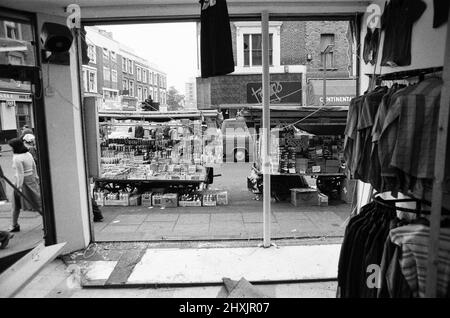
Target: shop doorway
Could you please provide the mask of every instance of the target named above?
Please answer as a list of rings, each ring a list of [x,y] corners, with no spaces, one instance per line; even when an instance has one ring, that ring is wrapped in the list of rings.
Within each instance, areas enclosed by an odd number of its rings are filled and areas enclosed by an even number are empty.
[[[22,255],[42,242],[48,245],[55,243],[55,235],[53,223],[53,214],[46,139],[45,120],[42,86],[40,76],[36,30],[33,16],[3,9],[0,15],[0,25],[6,27],[1,29],[0,34],[1,49],[0,54],[0,105],[1,137],[0,176],[2,199],[0,206],[0,228],[3,247],[0,251],[0,258],[3,270],[5,264],[9,264],[8,259],[14,260],[15,255]]]
[[[260,21],[232,21],[236,70],[233,74],[204,80],[198,76],[198,26],[196,22],[160,23],[121,25],[85,25],[90,63],[83,65],[83,72],[96,75],[94,89],[86,81],[84,91],[86,98],[94,98],[98,111],[98,146],[96,150],[99,174],[92,179],[92,198],[102,213],[103,221],[94,223],[95,241],[228,240],[260,240],[263,234],[260,163],[259,151],[261,118],[260,100],[261,72]],[[357,38],[351,19],[335,20],[280,20],[270,22],[272,57],[271,74],[274,90],[271,128],[281,142],[274,144],[273,168],[272,237],[276,239],[298,239],[323,237],[340,238],[344,235],[345,222],[350,215],[354,184],[345,178],[342,157],[343,137],[349,97],[356,96],[356,80],[358,71],[356,66]],[[169,58],[172,67],[182,69],[183,57],[174,58],[181,49],[194,66],[190,77],[169,71],[152,60],[151,52],[160,51]],[[233,133],[230,144],[222,130],[224,121],[244,121],[247,133]],[[286,50],[289,40],[298,39],[296,32],[305,36],[312,29],[321,30],[290,51]],[[333,80],[327,83],[328,96],[324,98],[318,83],[323,76],[324,69]],[[150,34],[170,36],[176,46],[168,50],[164,40],[150,39]],[[336,46],[323,60],[321,48],[331,37]],[[187,153],[181,145],[187,139],[190,145],[188,158],[173,158]],[[105,98],[104,91],[118,90],[118,99]],[[184,45],[186,30],[191,30],[192,45]],[[167,34],[172,27],[178,27],[178,36]],[[139,33],[146,34],[147,41],[139,40]],[[147,51],[146,42],[151,44],[151,50]],[[134,41],[129,34],[136,34]],[[322,60],[328,61],[324,68]]]

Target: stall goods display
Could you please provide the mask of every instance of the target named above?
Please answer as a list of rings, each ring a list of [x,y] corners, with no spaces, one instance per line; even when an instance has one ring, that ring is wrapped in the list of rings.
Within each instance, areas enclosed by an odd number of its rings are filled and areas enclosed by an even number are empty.
[[[291,133],[285,133],[282,131],[278,133],[278,138],[272,138],[270,160],[272,173],[293,174],[338,173],[342,171],[341,167],[343,160],[343,140],[341,136],[315,136],[295,135]]]

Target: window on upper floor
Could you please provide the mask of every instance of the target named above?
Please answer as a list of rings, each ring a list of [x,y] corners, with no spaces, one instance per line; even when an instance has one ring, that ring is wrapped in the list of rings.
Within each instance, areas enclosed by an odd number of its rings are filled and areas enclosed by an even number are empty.
[[[335,42],[335,35],[333,34],[321,34],[320,39],[321,64],[322,68],[324,68],[324,63],[325,61],[326,69],[330,69],[334,68],[335,64],[334,59],[334,51],[333,53]]]
[[[110,52],[111,60],[111,61],[116,62],[116,53],[113,51]]]
[[[244,66],[262,66],[262,34],[244,34]],[[273,34],[270,34],[269,43],[269,64],[273,66]]]
[[[262,35],[260,22],[247,21],[245,22],[234,22],[234,26],[236,27],[236,72],[247,72],[254,67],[261,68],[262,64]],[[271,21],[269,24],[269,65],[272,66],[277,67],[281,65],[281,40],[280,38],[282,22],[278,21]]]
[[[123,79],[122,82],[122,88],[123,90],[127,90],[129,89],[128,82],[126,79]]]
[[[117,72],[116,70],[112,70],[111,73],[111,81],[115,83],[117,83]]]
[[[88,62],[95,64],[96,64],[96,49],[95,45],[89,44],[88,47],[88,56],[90,61]]]
[[[21,39],[20,24],[14,22],[8,21],[4,21],[5,33],[6,38],[19,40]]]
[[[133,74],[134,74],[134,64],[132,60],[128,60],[128,73]]]
[[[142,71],[142,82],[147,83],[147,72],[144,68]]]
[[[128,63],[126,58],[122,57],[122,70],[123,72],[127,72],[128,70]]]
[[[109,52],[107,48],[103,48],[103,58],[109,60]]]
[[[134,96],[135,91],[134,90],[134,82],[130,80],[129,83],[129,96]]]
[[[139,67],[137,67],[136,70],[137,81],[142,81],[142,77],[141,68]]]
[[[109,67],[103,67],[103,77],[104,81],[111,81],[111,72]]]
[[[96,93],[97,91],[97,72],[95,69],[85,68],[83,66],[83,77],[84,91],[87,92]]]

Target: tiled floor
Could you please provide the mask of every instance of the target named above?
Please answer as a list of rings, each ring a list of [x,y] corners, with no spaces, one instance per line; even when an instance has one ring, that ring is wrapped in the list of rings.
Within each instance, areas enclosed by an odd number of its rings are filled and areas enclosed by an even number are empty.
[[[17,298],[208,298],[225,297],[224,286],[214,286],[166,288],[134,288],[124,289],[82,288],[76,276],[61,260],[56,260],[50,264],[15,296]],[[256,288],[269,297],[278,298],[334,298],[336,294],[336,282],[322,282],[318,283],[304,283],[282,284],[257,285]]]

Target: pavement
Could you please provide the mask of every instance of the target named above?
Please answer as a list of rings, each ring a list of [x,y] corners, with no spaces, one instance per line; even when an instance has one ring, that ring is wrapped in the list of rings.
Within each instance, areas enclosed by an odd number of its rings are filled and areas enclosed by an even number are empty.
[[[43,225],[42,218],[38,213],[29,211],[22,211],[19,219],[19,223],[21,227],[21,231],[16,233],[9,243],[7,248],[0,250],[0,258],[25,250],[36,247],[43,239]],[[2,149],[0,159],[0,164],[4,174],[9,180],[13,180],[12,157],[12,153],[9,145],[1,145]],[[11,201],[0,201],[0,231],[6,231],[11,224]],[[4,184],[8,198],[11,198],[13,190],[9,185]]]
[[[130,207],[113,207],[105,206],[100,208],[104,217],[104,221],[100,223],[94,223],[95,240],[100,242],[117,241],[174,240],[194,240],[257,239],[262,238],[263,228],[263,212],[262,201],[255,200],[255,196],[247,188],[247,176],[250,170],[250,163],[231,163],[222,165],[219,169],[215,169],[214,173],[223,175],[215,179],[212,188],[229,191],[229,205],[213,207],[191,207],[165,208],[136,206]],[[271,233],[273,238],[332,237],[342,237],[345,229],[345,222],[350,213],[350,204],[331,201],[328,207],[309,206],[305,207],[296,207],[288,202],[272,202]]]

